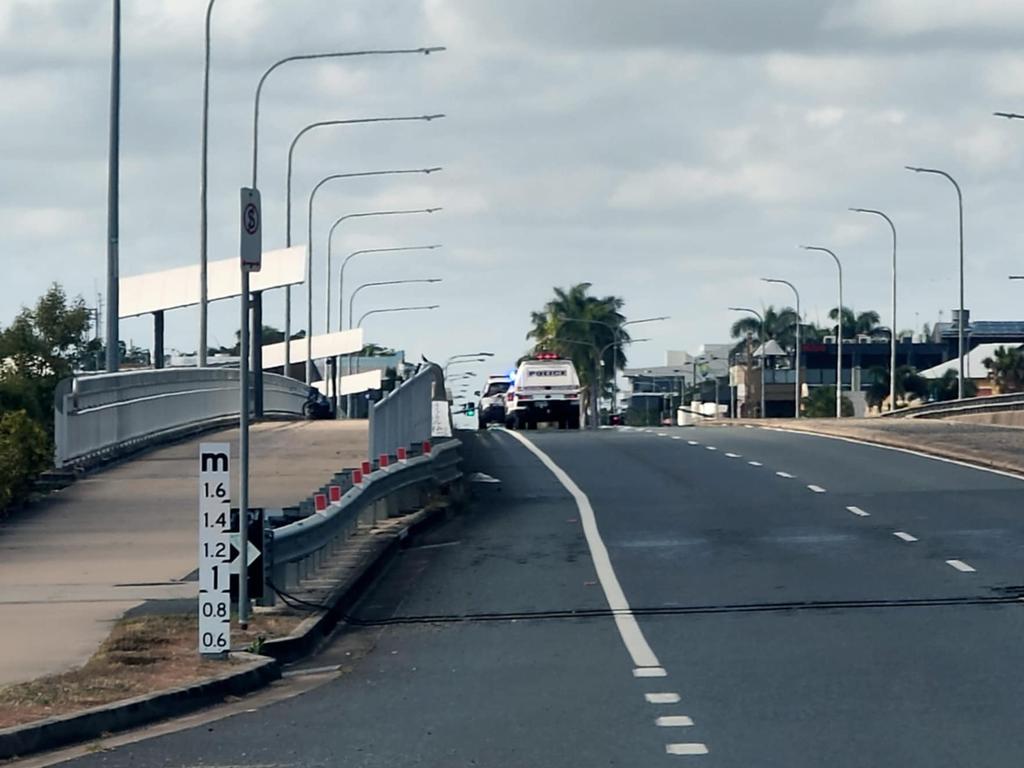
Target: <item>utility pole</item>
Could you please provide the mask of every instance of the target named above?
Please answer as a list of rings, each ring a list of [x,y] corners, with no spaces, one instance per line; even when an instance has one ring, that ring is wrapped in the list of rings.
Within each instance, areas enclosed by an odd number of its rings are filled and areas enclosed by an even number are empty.
[[[120,0],[113,0],[111,76],[109,121],[107,228],[107,302],[108,308],[106,318],[106,371],[115,373],[119,367],[119,282],[119,146],[121,6]]]

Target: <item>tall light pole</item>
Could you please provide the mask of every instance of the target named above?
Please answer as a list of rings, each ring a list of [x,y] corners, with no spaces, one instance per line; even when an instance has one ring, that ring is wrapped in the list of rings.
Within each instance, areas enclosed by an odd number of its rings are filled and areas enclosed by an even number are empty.
[[[449,366],[466,365],[470,365],[485,362],[487,358],[480,357],[476,358],[461,358],[457,360],[451,360],[445,364],[444,369],[445,376],[447,377],[447,371]]]
[[[766,278],[762,278],[763,282],[786,285],[792,290],[795,296],[797,318],[796,318],[795,341],[796,346],[795,353],[795,392],[794,396],[795,418],[799,419],[801,415],[801,392],[800,369],[801,339],[801,324],[802,318],[800,296],[796,287],[790,282],[784,279]]]
[[[359,292],[366,288],[410,284],[429,284],[442,282],[442,278],[424,278],[420,279],[404,279],[384,281],[377,281],[364,283],[355,288],[350,295],[349,300],[349,326],[352,326],[353,317],[354,301]]]
[[[116,372],[119,367],[119,139],[120,105],[121,35],[121,0],[113,0],[112,11],[112,43],[109,118],[107,227],[107,300],[106,333],[106,372]]]
[[[841,404],[842,400],[842,353],[843,331],[842,321],[843,317],[843,290],[842,265],[837,255],[830,249],[818,246],[800,246],[805,250],[817,251],[829,254],[835,262],[838,273],[838,284],[837,335],[837,373],[836,396],[836,419],[841,418],[842,414]]]
[[[937,169],[909,166],[905,166],[907,170],[917,173],[923,173],[937,175],[944,177],[954,186],[957,195],[959,231],[959,306],[958,329],[958,399],[962,399],[964,395],[964,383],[965,333],[964,280],[964,243],[963,220],[963,201],[961,189],[956,180],[947,172]]]
[[[342,322],[344,275],[347,264],[356,256],[379,253],[387,253],[422,250],[433,250],[443,247],[439,244],[424,245],[382,248],[362,249],[349,253],[343,261],[341,265],[339,277],[339,330],[342,330]]]
[[[335,126],[395,122],[429,122],[435,119],[443,118],[444,114],[433,114],[429,115],[330,120],[318,121],[306,125],[296,134],[290,143],[287,155],[286,174],[286,247],[291,247],[292,199],[292,187],[293,165],[295,148],[302,136],[318,128]],[[291,312],[291,286],[285,286],[285,359],[290,360]],[[329,332],[330,294],[330,248],[328,254],[327,291],[327,309],[328,319],[326,328]]]
[[[891,328],[890,361],[890,413],[896,409],[896,389],[895,382],[896,354],[897,302],[897,263],[896,259],[897,247],[897,237],[895,225],[889,216],[880,210],[860,208],[850,208],[851,211],[875,215],[884,219],[890,227],[892,238],[891,283]]]
[[[370,310],[361,315],[355,327],[361,328],[365,319],[375,314],[401,312],[420,311],[426,311],[438,309],[440,305],[436,304],[434,305],[406,306],[387,308],[382,308]]]
[[[333,237],[338,226],[348,219],[382,216],[422,214],[430,214],[442,210],[441,206],[432,208],[416,209],[388,210],[352,213],[344,215],[335,220],[329,230],[327,252],[328,274],[329,276],[333,262]],[[339,306],[338,331],[343,330],[343,320],[340,303]],[[329,331],[329,312],[327,330]],[[341,297],[339,291],[339,302]]]
[[[307,328],[306,345],[307,351],[305,367],[306,382],[311,384],[313,367],[312,352],[313,299],[312,276],[313,240],[313,214],[314,204],[317,192],[327,183],[337,179],[376,176],[418,174],[428,174],[441,170],[440,166],[421,169],[409,169],[333,174],[326,176],[315,185],[310,193],[308,201],[307,222],[306,280],[307,306]]]
[[[751,308],[739,307],[729,307],[728,309],[732,311],[743,312],[749,313],[757,317],[760,325],[759,338],[761,350],[760,399],[760,418],[766,418],[765,407],[765,368],[766,354],[765,323],[762,314]]]
[[[208,0],[205,18],[203,94],[202,99],[200,181],[199,187],[200,203],[200,302],[199,337],[197,364],[201,368],[207,366],[208,356],[208,257],[207,249],[208,229],[207,181],[208,177],[208,134],[209,94],[212,12],[215,0]]]

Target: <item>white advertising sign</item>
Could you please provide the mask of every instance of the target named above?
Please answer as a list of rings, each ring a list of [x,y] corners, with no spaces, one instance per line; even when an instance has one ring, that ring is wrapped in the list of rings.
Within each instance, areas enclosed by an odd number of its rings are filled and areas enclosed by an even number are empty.
[[[230,650],[230,616],[231,608],[229,566],[231,551],[230,488],[230,443],[200,443],[199,459],[199,598],[198,602],[199,622],[199,653],[204,654],[221,654]]]

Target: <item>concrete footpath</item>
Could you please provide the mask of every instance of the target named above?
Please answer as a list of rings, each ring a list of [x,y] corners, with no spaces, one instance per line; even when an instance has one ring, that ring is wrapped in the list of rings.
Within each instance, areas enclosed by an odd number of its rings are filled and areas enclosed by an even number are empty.
[[[134,460],[82,478],[70,487],[53,494],[0,526],[0,686],[78,667],[88,659],[124,612],[146,600],[193,597],[198,584],[183,580],[195,570],[197,558],[196,464],[199,441],[229,441],[237,456],[237,430],[227,430],[143,454]],[[254,424],[251,439],[251,506],[285,507],[300,502],[341,468],[354,466],[367,457],[366,422],[302,421]]]
[[[1024,473],[1024,428],[968,422],[950,419],[874,418],[817,419],[782,419],[722,421],[722,425],[727,426],[739,423],[848,437],[886,445],[920,451],[947,458],[958,459],[1012,472]]]

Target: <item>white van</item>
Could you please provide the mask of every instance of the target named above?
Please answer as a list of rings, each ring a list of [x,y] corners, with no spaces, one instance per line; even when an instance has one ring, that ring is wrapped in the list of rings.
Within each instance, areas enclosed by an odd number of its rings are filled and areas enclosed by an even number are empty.
[[[512,385],[506,394],[505,413],[506,427],[513,429],[536,429],[538,423],[547,422],[556,424],[561,429],[579,429],[581,420],[580,407],[580,380],[572,362],[547,353],[541,353],[535,359],[525,360],[518,367]]]

